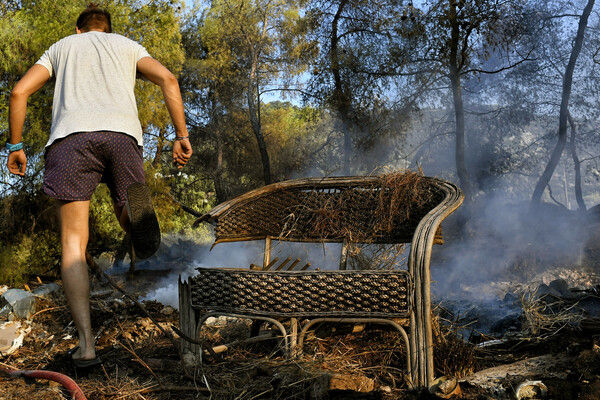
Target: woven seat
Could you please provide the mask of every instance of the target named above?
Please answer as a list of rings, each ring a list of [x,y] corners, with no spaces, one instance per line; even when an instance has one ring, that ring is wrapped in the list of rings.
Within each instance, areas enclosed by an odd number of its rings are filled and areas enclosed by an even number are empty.
[[[254,190],[217,206],[195,222],[211,222],[215,227],[215,244],[230,241],[265,240],[264,270],[242,269],[198,268],[198,274],[179,284],[181,329],[189,337],[196,337],[203,323],[211,315],[229,315],[270,322],[282,332],[286,353],[291,356],[300,353],[306,332],[316,323],[324,321],[388,324],[401,334],[406,348],[408,380],[416,387],[429,386],[434,379],[431,317],[429,261],[433,244],[442,244],[441,222],[462,204],[463,194],[457,186],[441,180],[408,173],[385,176],[314,178],[285,181]],[[301,271],[266,270],[271,264],[271,240],[306,242],[343,242],[339,270]],[[356,243],[411,243],[407,269],[377,270],[346,270],[348,246]],[[182,341],[182,351],[201,351],[196,344]],[[409,333],[397,322],[398,318],[408,319]],[[290,319],[289,331],[279,322],[282,318]],[[298,325],[300,320],[305,322],[300,331]]]
[[[412,284],[409,273],[404,271],[261,271],[202,268],[196,276],[191,278],[191,304],[194,309],[242,314],[263,315],[277,317],[408,317]]]

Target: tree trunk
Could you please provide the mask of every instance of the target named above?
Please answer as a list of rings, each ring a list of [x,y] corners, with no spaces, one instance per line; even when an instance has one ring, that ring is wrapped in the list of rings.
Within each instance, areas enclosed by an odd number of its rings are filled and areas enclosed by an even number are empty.
[[[216,149],[216,165],[213,174],[213,181],[215,189],[217,204],[219,204],[225,201],[229,200],[229,195],[225,184],[223,180],[223,144],[222,135],[219,127],[218,126],[215,133]]]
[[[249,116],[254,135],[256,137],[263,167],[263,176],[265,185],[272,183],[272,178],[271,174],[270,161],[266,145],[261,127],[260,114],[260,97],[257,88],[254,87],[258,85],[258,80],[256,76],[256,64],[254,60],[253,63],[248,84],[247,96]]]
[[[563,79],[563,86],[559,117],[558,142],[549,160],[543,173],[537,183],[532,196],[532,205],[538,205],[541,201],[542,194],[549,183],[561,157],[566,144],[567,138],[568,107],[571,92],[573,75],[576,62],[582,47],[585,31],[589,16],[593,8],[595,0],[589,0],[581,15],[575,41]]]
[[[581,164],[576,151],[576,128],[575,123],[572,117],[569,112],[568,117],[568,121],[571,128],[571,132],[570,143],[571,153],[574,164],[575,176],[575,195],[579,210],[584,212],[586,209],[585,201],[584,201],[582,193],[581,174]]]
[[[331,69],[334,81],[333,104],[339,116],[344,139],[343,144],[343,172],[346,176],[350,174],[350,161],[352,150],[352,144],[350,120],[350,96],[344,88],[341,74],[341,70],[338,51],[338,23],[344,8],[348,0],[341,0],[338,9],[332,21],[331,45],[330,54]]]
[[[465,195],[465,200],[467,204],[471,201],[472,196],[471,185],[465,159],[465,134],[464,111],[458,56],[459,38],[459,25],[457,20],[456,1],[450,0],[449,11],[449,18],[451,26],[450,56],[449,63],[449,77],[451,82],[455,119],[456,136],[455,155],[457,174],[460,181],[460,185]]]

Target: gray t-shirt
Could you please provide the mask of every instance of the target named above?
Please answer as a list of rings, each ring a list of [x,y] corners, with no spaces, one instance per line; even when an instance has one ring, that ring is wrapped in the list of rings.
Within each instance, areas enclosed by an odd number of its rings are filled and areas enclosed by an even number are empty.
[[[150,56],[143,46],[123,36],[117,34],[92,31],[66,37],[51,46],[36,63],[47,68],[51,77],[56,75],[56,82],[53,101],[51,134],[46,146],[52,144],[56,139],[63,138],[72,133],[90,131],[112,131],[125,133],[134,137],[141,146],[143,142],[142,133],[134,93],[137,63],[141,58]]]

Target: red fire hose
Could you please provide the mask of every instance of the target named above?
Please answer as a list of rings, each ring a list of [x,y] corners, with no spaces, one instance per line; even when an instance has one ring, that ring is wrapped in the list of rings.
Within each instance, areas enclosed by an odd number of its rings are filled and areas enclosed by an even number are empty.
[[[64,386],[71,395],[73,400],[87,400],[83,392],[73,379],[65,375],[53,371],[37,370],[11,370],[4,368],[0,368],[1,371],[11,376],[18,376],[56,381]]]

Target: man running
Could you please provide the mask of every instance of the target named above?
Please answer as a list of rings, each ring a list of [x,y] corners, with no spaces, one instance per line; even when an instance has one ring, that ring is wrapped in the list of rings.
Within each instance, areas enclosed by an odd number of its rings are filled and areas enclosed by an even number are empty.
[[[160,232],[148,190],[145,185],[142,154],[142,131],[134,95],[136,73],[160,87],[176,133],[172,155],[174,164],[181,169],[193,155],[185,120],[183,103],[177,80],[171,72],[148,54],[141,45],[123,36],[111,33],[110,13],[92,4],[79,15],[76,24],[76,33],[53,44],[15,86],[10,96],[9,113],[8,169],[12,173],[21,176],[25,174],[27,159],[21,143],[28,98],[39,89],[54,75],[56,81],[53,102],[51,131],[45,153],[44,193],[55,199],[61,234],[61,276],[69,307],[79,335],[79,345],[71,353],[75,366],[86,367],[98,364],[90,317],[88,269],[85,255],[89,233],[88,224],[89,204],[92,194],[100,182],[106,183],[110,190],[116,216],[123,229],[129,232],[136,257],[147,258],[157,250],[160,243]]]

